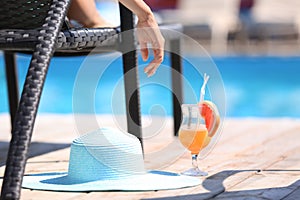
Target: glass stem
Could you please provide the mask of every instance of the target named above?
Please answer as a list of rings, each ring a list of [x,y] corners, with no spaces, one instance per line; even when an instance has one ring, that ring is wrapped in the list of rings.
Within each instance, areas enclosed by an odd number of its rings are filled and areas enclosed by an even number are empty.
[[[198,155],[196,154],[192,154],[192,165],[194,169],[198,169],[198,165],[197,160]]]

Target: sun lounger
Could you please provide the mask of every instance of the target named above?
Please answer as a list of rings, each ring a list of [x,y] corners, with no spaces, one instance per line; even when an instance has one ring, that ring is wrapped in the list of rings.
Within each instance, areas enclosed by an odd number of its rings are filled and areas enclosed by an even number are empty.
[[[19,199],[22,180],[26,163],[28,149],[31,141],[32,133],[40,99],[48,69],[51,59],[53,55],[86,55],[93,49],[97,47],[100,52],[117,51],[123,52],[123,72],[124,74],[131,70],[135,72],[125,76],[124,81],[126,97],[127,124],[128,132],[137,136],[142,143],[140,107],[137,70],[137,55],[135,43],[135,39],[133,34],[124,34],[121,39],[119,32],[133,29],[133,15],[128,9],[121,5],[120,6],[121,25],[120,30],[116,28],[94,29],[62,29],[70,0],[43,0],[39,1],[17,0],[11,0],[0,2],[0,49],[5,52],[5,57],[9,90],[11,118],[13,123],[12,130],[12,138],[10,144],[1,194],[1,199]],[[16,72],[15,57],[16,52],[32,53],[32,57],[24,85],[20,100],[18,98],[18,92]],[[172,64],[174,69],[181,72],[181,59],[179,55],[175,53],[171,53]],[[171,41],[171,46],[176,49],[172,52],[179,52],[180,45],[179,38],[173,38]],[[176,96],[180,98],[174,101],[174,110],[180,113],[181,96]],[[178,79],[173,80],[175,89],[181,91],[179,77],[175,77]],[[129,52],[124,52],[125,41],[133,50]],[[178,118],[175,125],[179,127],[180,114],[177,114]]]
[[[287,0],[283,1],[265,0],[256,1],[252,10],[252,22],[248,29],[249,37],[253,37],[265,39],[284,37],[294,37],[299,33],[300,19],[299,10],[300,2],[297,0]]]

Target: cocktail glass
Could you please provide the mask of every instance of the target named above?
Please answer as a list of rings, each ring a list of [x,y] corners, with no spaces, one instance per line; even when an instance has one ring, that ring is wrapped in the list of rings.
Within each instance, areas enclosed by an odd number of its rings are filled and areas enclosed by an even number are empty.
[[[194,104],[184,104],[181,106],[182,110],[182,122],[179,131],[179,139],[183,146],[188,149],[191,153],[192,161],[192,168],[189,169],[181,173],[184,175],[195,176],[205,176],[209,174],[199,169],[198,164],[198,155],[203,147],[206,139],[208,136],[208,132],[206,127],[205,122],[200,113],[199,106],[200,105]]]

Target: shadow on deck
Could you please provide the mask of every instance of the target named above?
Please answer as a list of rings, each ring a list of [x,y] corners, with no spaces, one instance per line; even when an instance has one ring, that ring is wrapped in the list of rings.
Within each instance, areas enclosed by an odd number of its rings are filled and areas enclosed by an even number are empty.
[[[174,196],[169,197],[155,198],[146,198],[142,200],[180,200],[184,199],[193,200],[212,199],[210,198],[217,199],[248,199],[246,198],[255,199],[271,199],[277,194],[283,197],[279,199],[291,200],[289,199],[295,199],[295,197],[299,197],[300,193],[300,179],[291,184],[285,187],[279,187],[248,190],[230,191],[226,191],[224,184],[223,184],[226,179],[238,173],[244,172],[248,172],[261,173],[262,171],[258,169],[254,169],[252,170],[229,170],[223,171],[208,177],[204,179],[202,184],[205,189],[211,192],[203,193]],[[263,170],[263,172],[300,172],[300,168],[299,170],[274,170]],[[219,198],[218,195],[222,195]]]
[[[54,143],[36,142],[32,142],[30,146],[29,153],[29,158],[35,157],[38,156],[55,151],[63,149],[70,147],[70,144],[68,143]],[[8,152],[9,144],[8,142],[4,142],[0,141],[0,167],[4,166],[6,162],[7,152]]]

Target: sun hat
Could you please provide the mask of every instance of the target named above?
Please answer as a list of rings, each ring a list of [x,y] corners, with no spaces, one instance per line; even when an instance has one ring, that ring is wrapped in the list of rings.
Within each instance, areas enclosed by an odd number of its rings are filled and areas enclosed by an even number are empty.
[[[149,171],[145,170],[141,145],[138,139],[134,136],[116,129],[106,128],[102,128],[86,134],[74,140],[71,145],[69,165],[68,172],[61,172],[34,174],[24,176],[22,186],[23,188],[53,191],[108,191],[112,190],[129,191],[136,191],[159,190],[174,189],[195,186],[200,184],[201,182],[198,178],[180,175],[176,173],[161,171]]]

